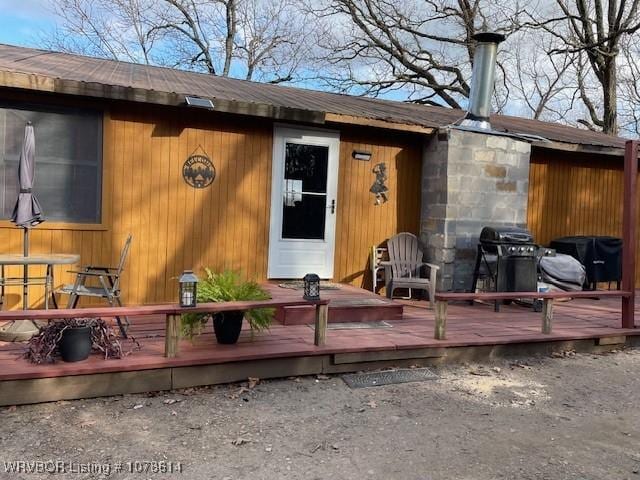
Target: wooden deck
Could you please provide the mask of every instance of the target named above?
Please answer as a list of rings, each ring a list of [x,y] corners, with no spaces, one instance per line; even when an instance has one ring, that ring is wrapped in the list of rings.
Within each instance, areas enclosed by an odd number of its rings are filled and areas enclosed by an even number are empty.
[[[389,311],[386,301],[381,304],[373,301],[383,298],[365,291],[346,286],[339,290],[322,292],[340,306],[337,310],[341,321],[384,321],[389,325],[382,328],[344,328],[344,324],[330,324],[325,347],[315,347],[313,325],[275,323],[269,331],[252,336],[246,326],[237,345],[216,345],[211,326],[192,343],[183,339],[177,358],[164,358],[164,317],[146,316],[132,319],[130,334],[142,345],[138,351],[130,341],[123,341],[124,349],[132,351],[124,359],[105,360],[95,355],[85,362],[34,365],[21,358],[22,344],[0,342],[0,405],[166,389],[235,381],[254,376],[261,378],[357,370],[385,365],[385,362],[426,364],[454,359],[461,349],[473,350],[473,359],[495,354],[497,346],[509,346],[512,354],[531,352],[532,346],[549,345],[567,346],[579,342],[588,345],[633,343],[640,334],[640,329],[620,329],[620,299],[589,300],[583,299],[557,303],[553,333],[546,335],[541,333],[540,314],[519,305],[503,306],[498,314],[493,311],[493,305],[454,303],[450,305],[446,340],[434,340],[434,314],[425,301],[399,301]],[[294,298],[302,292],[271,286],[274,297]],[[390,318],[381,318],[377,310],[390,313]],[[348,314],[348,304],[353,306],[351,319]],[[404,308],[398,316],[399,305]]]

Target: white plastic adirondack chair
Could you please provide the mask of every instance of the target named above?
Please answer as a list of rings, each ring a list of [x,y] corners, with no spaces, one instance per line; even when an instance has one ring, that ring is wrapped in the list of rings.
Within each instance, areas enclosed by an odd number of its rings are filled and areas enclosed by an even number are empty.
[[[394,290],[400,288],[424,290],[428,292],[430,305],[433,301],[437,282],[438,266],[423,261],[423,253],[419,246],[418,238],[410,233],[399,233],[388,240],[387,245],[389,257],[389,261],[385,262],[386,292],[388,298],[392,298]],[[422,278],[421,273],[424,266],[429,268],[429,278]]]

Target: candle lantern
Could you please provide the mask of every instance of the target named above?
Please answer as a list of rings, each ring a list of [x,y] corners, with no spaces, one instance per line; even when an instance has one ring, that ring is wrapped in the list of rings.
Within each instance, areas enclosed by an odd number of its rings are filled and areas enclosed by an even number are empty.
[[[304,299],[306,300],[315,301],[320,300],[320,277],[316,274],[312,273],[308,273],[303,277],[304,285]]]
[[[179,280],[179,289],[180,307],[195,307],[197,303],[197,289],[198,277],[194,274],[192,270],[185,270]]]

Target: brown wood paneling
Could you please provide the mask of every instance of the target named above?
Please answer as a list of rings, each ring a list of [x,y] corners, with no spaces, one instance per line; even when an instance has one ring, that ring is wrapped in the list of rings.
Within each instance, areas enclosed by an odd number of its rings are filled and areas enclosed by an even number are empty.
[[[546,245],[555,238],[572,235],[609,235],[622,238],[623,180],[622,158],[553,151],[533,148],[529,180],[528,225],[538,243]],[[636,268],[636,284],[640,286],[640,268]]]
[[[115,264],[127,235],[132,232],[134,239],[122,283],[123,299],[128,304],[154,303],[175,300],[177,296],[177,277],[186,268],[201,269],[207,265],[216,270],[231,268],[241,271],[244,276],[264,280],[266,276],[272,145],[272,125],[268,122],[242,121],[196,112],[188,116],[179,116],[173,111],[158,109],[135,110],[124,106],[114,106],[105,114],[103,160],[103,219],[99,230],[91,226],[42,224],[32,231],[31,252],[79,253],[83,264]],[[195,151],[207,153],[218,171],[212,187],[195,190],[185,183],[181,175],[183,161]],[[20,252],[22,244],[21,230],[4,225],[0,229],[0,252]],[[8,289],[5,308],[19,307],[21,300],[19,286]],[[56,267],[56,284],[72,282],[73,278],[66,267]],[[30,291],[32,307],[42,306],[44,290],[33,287]],[[10,275],[21,275],[20,269],[11,268]],[[34,266],[31,273],[41,273]]]
[[[369,255],[371,246],[380,244],[396,233],[405,231],[418,234],[420,211],[421,141],[416,137],[384,133],[380,134],[372,130],[353,129],[341,131],[337,210],[336,246],[334,280],[370,288]],[[375,179],[372,169],[379,162],[386,162],[387,168],[388,203],[374,206],[374,196],[369,190]],[[353,149],[372,151],[372,158],[369,162],[352,159]]]
[[[79,253],[82,265],[114,265],[128,233],[134,237],[122,284],[123,300],[127,305],[175,301],[177,288],[176,278],[186,268],[201,269],[206,266],[218,271],[227,268],[239,270],[245,277],[266,280],[269,232],[273,124],[269,121],[259,121],[199,111],[146,107],[133,108],[130,104],[100,105],[92,102],[92,108],[106,108],[104,121],[102,222],[98,225],[58,224],[46,222],[32,231],[31,252]],[[334,280],[361,286],[370,286],[369,248],[402,231],[418,233],[420,201],[421,137],[361,127],[349,127],[341,131]],[[195,151],[205,151],[214,163],[217,175],[212,187],[194,190],[183,181],[181,173],[184,160]],[[388,169],[389,202],[377,207],[369,190],[375,178],[372,169],[378,162],[385,162]],[[22,231],[0,221],[0,253],[22,251]],[[20,287],[8,288],[5,308],[18,308],[21,302]],[[73,275],[66,272],[70,267],[55,267],[56,285],[73,282]],[[43,288],[31,287],[31,308],[43,306]],[[373,157],[368,163],[350,157],[355,148],[372,151]],[[14,276],[22,275],[20,269],[12,268],[9,273]],[[43,273],[33,266],[32,274]],[[61,101],[50,97],[43,101]]]

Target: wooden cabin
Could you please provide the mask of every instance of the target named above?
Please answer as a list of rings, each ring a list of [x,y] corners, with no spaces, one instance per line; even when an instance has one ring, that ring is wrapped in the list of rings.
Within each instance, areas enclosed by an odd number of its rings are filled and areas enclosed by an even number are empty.
[[[421,220],[423,152],[429,138],[461,117],[461,111],[264,84],[169,69],[4,45],[0,45],[0,137],[2,148],[2,220],[0,224],[0,252],[22,252],[22,232],[8,221],[17,191],[16,168],[25,120],[33,121],[36,131],[36,191],[48,220],[32,230],[31,250],[37,253],[80,253],[82,265],[114,264],[129,232],[135,237],[122,284],[123,297],[129,305],[176,300],[177,278],[184,269],[235,269],[256,280],[299,278],[312,271],[329,280],[370,287],[369,251],[399,231],[419,233]],[[549,141],[532,144],[527,220],[539,244],[559,236],[587,233],[621,235],[623,139],[573,128],[518,118],[494,116],[494,128],[543,136]],[[384,162],[386,169],[386,200],[378,205],[371,189],[377,179],[375,167]],[[7,307],[19,305],[21,292],[16,288],[7,292]],[[56,270],[56,283],[69,281],[72,276]],[[42,303],[42,295],[33,295],[33,307]]]

